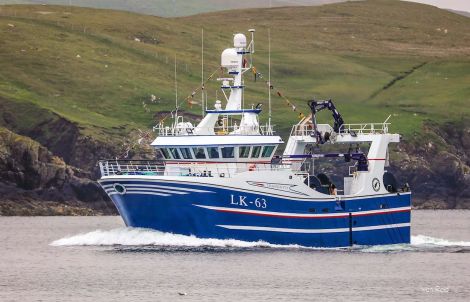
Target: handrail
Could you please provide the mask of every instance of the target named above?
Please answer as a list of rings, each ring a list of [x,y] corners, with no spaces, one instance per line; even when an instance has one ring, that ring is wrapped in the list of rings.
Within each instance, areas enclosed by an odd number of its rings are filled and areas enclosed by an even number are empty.
[[[186,136],[197,135],[196,131],[197,132],[212,133],[215,135],[228,135],[233,132],[240,131],[240,135],[260,134],[268,136],[275,134],[274,127],[276,125],[264,125],[250,126],[230,125],[226,125],[211,127],[199,127],[195,126],[190,128],[180,127],[174,125],[168,126],[162,125],[164,124],[160,124],[153,127],[153,131],[157,133],[158,136]]]
[[[232,177],[236,174],[244,172],[261,171],[268,171],[291,170],[292,164],[274,164],[268,163],[264,164],[244,162],[219,163],[207,164],[194,162],[181,162],[169,164],[160,161],[138,160],[102,160],[98,162],[102,176],[127,175],[156,176],[185,176],[208,177]]]
[[[348,124],[344,124],[340,127],[339,132],[341,134],[347,133],[362,134],[374,134],[378,133],[380,134],[384,134],[388,133],[390,123],[384,122],[382,123],[368,123]],[[297,125],[299,124],[293,126],[290,135],[293,136],[312,136],[315,130],[313,129],[312,125]],[[333,131],[330,125],[325,125],[321,124],[317,126],[327,127],[331,128],[329,132]],[[324,130],[319,129],[320,132]]]
[[[388,128],[391,123],[385,122],[381,123],[369,123],[347,124],[343,124],[340,128],[340,133],[349,133],[354,132],[357,134],[373,134],[377,133],[384,134],[388,133]]]
[[[290,136],[304,136],[302,137],[309,136],[314,136],[314,131],[315,131],[312,124],[295,124],[297,125],[293,125]],[[317,126],[317,130],[321,132],[332,132],[334,131],[332,127],[328,124],[318,124]]]

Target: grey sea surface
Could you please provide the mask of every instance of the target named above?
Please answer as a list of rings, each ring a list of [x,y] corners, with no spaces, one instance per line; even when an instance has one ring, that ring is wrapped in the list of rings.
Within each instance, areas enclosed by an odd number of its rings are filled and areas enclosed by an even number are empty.
[[[470,211],[459,210],[447,211],[423,211],[412,212],[412,243],[408,245],[357,247],[349,249],[313,249],[294,246],[277,246],[260,242],[254,243],[231,240],[202,239],[142,229],[125,228],[120,217],[0,217],[0,301],[221,301],[470,301]]]

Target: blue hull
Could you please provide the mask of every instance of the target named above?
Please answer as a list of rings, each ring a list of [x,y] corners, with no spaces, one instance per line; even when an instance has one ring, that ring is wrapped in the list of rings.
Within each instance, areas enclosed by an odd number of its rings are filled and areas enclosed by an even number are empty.
[[[121,179],[119,180],[100,180],[101,184],[113,201],[127,226],[155,229],[164,232],[195,236],[201,238],[236,239],[246,241],[264,241],[275,244],[295,244],[312,247],[345,247],[353,245],[372,245],[410,243],[410,219],[411,193],[406,193],[368,196],[345,199],[339,202],[328,200],[297,200],[287,196],[258,194],[254,191],[238,190],[234,188],[156,180],[152,181]]]

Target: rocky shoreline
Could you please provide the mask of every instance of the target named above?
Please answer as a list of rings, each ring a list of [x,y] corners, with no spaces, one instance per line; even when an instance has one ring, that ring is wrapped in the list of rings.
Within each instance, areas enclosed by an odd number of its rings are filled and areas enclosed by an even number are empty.
[[[113,152],[119,152],[108,145],[98,142],[89,137],[81,136],[79,129],[73,129],[74,125],[65,121],[59,121],[60,124],[68,123],[65,128],[70,132],[74,133],[72,138],[65,136],[62,128],[62,142],[45,137],[41,131],[30,133],[34,138],[17,134],[5,128],[0,128],[0,216],[20,215],[24,216],[45,215],[117,215],[117,210],[95,180],[99,177],[96,162],[101,158],[112,158]],[[392,166],[388,169],[394,173],[400,183],[409,182],[413,192],[413,208],[418,209],[470,209],[470,122],[463,120],[457,123],[450,123],[442,125],[427,123],[419,136],[406,139],[391,152]]]
[[[51,153],[47,148],[30,138],[16,134],[4,128],[0,128],[0,215],[83,215],[116,214],[115,207],[98,185],[90,172],[66,164],[63,159]]]

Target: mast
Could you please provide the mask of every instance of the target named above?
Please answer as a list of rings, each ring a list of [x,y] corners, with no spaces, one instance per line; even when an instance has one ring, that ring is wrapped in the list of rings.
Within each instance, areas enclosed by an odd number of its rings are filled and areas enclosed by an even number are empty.
[[[176,55],[175,53],[174,64],[174,71],[175,89],[175,109],[176,107],[175,116],[175,124],[177,123],[178,111],[178,94],[177,77],[177,64]]]
[[[271,45],[270,28],[268,28],[268,110],[268,131],[271,132],[271,120],[272,116],[271,101]]]
[[[201,102],[202,114],[202,118],[204,118],[205,113],[205,109],[204,102],[205,104],[204,97],[204,55],[204,30],[202,27],[201,44]]]

